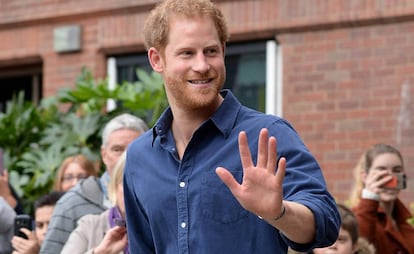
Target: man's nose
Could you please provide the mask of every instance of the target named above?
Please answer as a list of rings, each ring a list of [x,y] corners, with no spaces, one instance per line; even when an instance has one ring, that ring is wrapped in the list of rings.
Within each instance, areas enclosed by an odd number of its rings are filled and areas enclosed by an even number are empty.
[[[203,73],[207,72],[210,68],[210,65],[207,58],[206,57],[203,53],[199,53],[195,59],[193,66],[193,70],[198,72]]]

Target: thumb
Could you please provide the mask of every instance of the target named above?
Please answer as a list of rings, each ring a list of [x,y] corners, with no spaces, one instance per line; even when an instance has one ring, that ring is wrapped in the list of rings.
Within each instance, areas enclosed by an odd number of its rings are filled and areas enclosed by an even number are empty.
[[[233,194],[235,193],[240,185],[229,171],[222,167],[217,167],[216,169],[216,173],[218,176],[230,190]]]

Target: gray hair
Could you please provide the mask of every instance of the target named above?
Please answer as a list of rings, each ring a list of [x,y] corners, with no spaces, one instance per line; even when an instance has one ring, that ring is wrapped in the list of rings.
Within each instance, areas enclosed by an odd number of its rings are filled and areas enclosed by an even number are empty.
[[[142,134],[148,130],[148,126],[147,125],[142,119],[135,116],[127,113],[123,113],[123,114],[117,116],[110,120],[106,125],[103,130],[102,137],[102,146],[106,146],[108,139],[109,135],[115,131],[123,129],[128,129],[139,132]]]

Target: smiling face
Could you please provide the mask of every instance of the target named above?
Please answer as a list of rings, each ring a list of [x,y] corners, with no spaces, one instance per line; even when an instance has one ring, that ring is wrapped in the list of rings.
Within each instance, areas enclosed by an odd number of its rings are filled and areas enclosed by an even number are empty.
[[[178,17],[173,17],[169,26],[169,31],[168,42],[166,46],[162,51],[158,51],[154,48],[150,48],[148,53],[151,64],[156,72],[160,72],[164,79],[165,87],[169,102],[172,108],[178,107],[184,110],[193,110],[209,108],[215,110],[218,106],[220,102],[218,93],[222,89],[225,79],[224,52],[224,47],[221,43],[214,23],[209,16],[191,17],[190,18]]]

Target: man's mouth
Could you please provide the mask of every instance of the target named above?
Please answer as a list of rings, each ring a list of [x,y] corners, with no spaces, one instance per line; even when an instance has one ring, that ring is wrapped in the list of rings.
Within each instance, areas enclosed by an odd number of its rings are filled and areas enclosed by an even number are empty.
[[[197,85],[201,85],[210,83],[212,80],[213,79],[205,79],[201,80],[189,80],[190,83]]]

